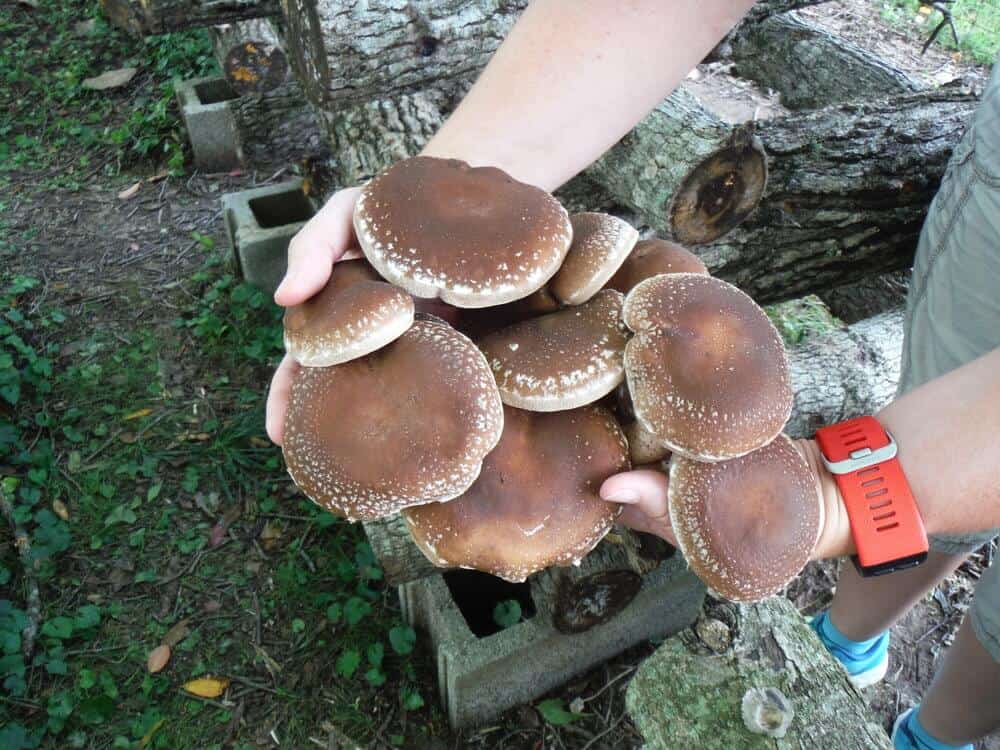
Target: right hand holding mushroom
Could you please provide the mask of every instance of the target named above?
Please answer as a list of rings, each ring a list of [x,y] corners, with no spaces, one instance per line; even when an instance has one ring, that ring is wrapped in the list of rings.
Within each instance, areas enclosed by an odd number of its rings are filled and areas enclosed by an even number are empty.
[[[603,499],[624,505],[620,521],[636,530],[657,534],[683,551],[694,572],[723,597],[736,600],[757,600],[781,590],[809,560],[841,556],[851,552],[851,534],[843,501],[812,440],[792,441],[782,435],[766,446],[741,458],[710,464],[675,456],[670,461],[670,476],[653,468],[621,473],[606,480],[600,490]]]

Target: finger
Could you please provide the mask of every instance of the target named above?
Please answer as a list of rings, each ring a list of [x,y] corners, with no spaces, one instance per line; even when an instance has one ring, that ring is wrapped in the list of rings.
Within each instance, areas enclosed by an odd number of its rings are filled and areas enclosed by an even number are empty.
[[[600,490],[601,497],[606,500],[636,506],[645,514],[652,518],[662,518],[668,516],[667,497],[668,478],[663,472],[647,469],[622,473],[612,476],[604,482]]]
[[[321,289],[329,278],[333,264],[355,243],[352,218],[354,208],[360,193],[360,188],[350,188],[336,193],[316,215],[310,219],[292,239],[288,249],[288,264],[285,276],[274,295],[275,302],[285,307],[302,303]]]
[[[274,443],[280,446],[283,441],[284,424],[293,376],[299,365],[295,361],[290,355],[286,355],[277,368],[271,382],[266,405],[266,417],[265,422],[267,434]]]
[[[669,520],[669,514],[660,518],[652,518],[643,513],[638,507],[624,504],[622,512],[618,519],[619,523],[635,530],[656,535],[662,538],[673,546],[677,547],[676,537]]]

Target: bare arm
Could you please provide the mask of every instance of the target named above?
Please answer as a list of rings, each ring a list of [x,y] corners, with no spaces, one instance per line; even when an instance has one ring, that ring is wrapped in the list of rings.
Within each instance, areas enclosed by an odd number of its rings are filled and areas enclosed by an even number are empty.
[[[929,534],[975,532],[1000,526],[1000,348],[900,397],[876,415],[898,442],[898,455]],[[637,471],[611,477],[602,487],[602,497],[628,504],[623,519],[631,525],[658,534],[673,542],[667,509],[667,477],[654,471]],[[804,439],[797,444],[816,476],[819,495],[825,509],[825,525],[813,556],[817,558],[836,557],[854,552],[846,510],[834,480],[822,464],[816,442]]]
[[[520,180],[552,190],[583,169],[626,133],[682,80],[753,4],[753,0],[535,0],[523,14],[465,99],[424,150],[424,154],[462,159],[476,165],[497,165]],[[333,263],[355,244],[350,218],[359,193],[356,187],[339,191],[290,243],[287,274],[274,298],[281,306],[299,305],[327,283]],[[274,375],[267,403],[267,432],[280,445],[294,364],[287,356]]]
[[[633,0],[629,2],[602,0],[537,0],[528,7],[459,107],[423,151],[428,155],[459,158],[477,164],[500,166],[518,179],[552,190],[586,167],[624,135],[686,76],[753,4],[753,0]]]

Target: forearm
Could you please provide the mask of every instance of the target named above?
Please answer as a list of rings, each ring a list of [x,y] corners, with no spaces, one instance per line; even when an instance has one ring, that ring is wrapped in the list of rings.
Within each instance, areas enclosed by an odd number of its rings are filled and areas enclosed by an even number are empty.
[[[974,532],[1000,526],[1000,348],[966,365],[928,383],[895,400],[877,415],[898,443],[898,456],[929,534]],[[828,517],[824,536],[817,548],[817,557],[839,556],[852,551],[843,505],[828,472],[820,465],[818,475]],[[805,452],[817,456],[815,446],[810,440]]]
[[[753,0],[636,0],[630,3],[613,0],[537,0],[528,7],[459,107],[425,148],[427,155],[461,158],[475,165],[498,165],[517,179],[552,190],[582,170],[624,135],[665,96],[669,94],[753,4]]]

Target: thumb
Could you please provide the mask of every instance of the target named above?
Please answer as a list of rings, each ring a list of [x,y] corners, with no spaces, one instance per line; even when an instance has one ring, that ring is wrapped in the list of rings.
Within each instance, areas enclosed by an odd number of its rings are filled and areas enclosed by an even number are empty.
[[[607,479],[600,488],[600,495],[605,501],[617,502],[634,506],[651,518],[665,517],[668,512],[667,498],[668,478],[663,472],[653,470],[643,469],[617,474]]]
[[[285,276],[274,295],[275,303],[286,307],[302,303],[324,287],[330,276],[333,264],[342,257],[355,240],[352,221],[354,208],[362,188],[356,187],[339,191],[302,228],[291,240],[288,250],[288,264]]]

